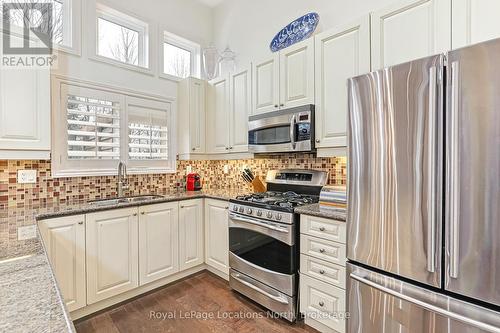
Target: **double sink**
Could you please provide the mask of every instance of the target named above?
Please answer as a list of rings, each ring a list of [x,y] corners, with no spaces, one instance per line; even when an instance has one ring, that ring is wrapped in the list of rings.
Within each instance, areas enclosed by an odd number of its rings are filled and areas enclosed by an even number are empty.
[[[136,203],[141,202],[164,198],[160,195],[141,195],[139,196],[121,197],[117,198],[103,199],[91,201],[89,203],[90,205],[98,207],[108,206],[112,206],[122,204]]]

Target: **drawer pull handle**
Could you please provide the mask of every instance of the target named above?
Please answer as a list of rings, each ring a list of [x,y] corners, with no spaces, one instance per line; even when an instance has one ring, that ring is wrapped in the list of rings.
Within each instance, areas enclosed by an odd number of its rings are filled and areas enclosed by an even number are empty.
[[[83,225],[84,223],[85,222],[81,221],[77,223],[80,225]]]
[[[325,270],[322,269],[318,272],[323,275],[324,273],[325,275]]]
[[[324,231],[326,230],[325,227],[320,227],[319,230],[323,232]]]
[[[325,251],[325,249],[323,248],[319,250],[320,253],[324,253]]]
[[[320,301],[319,304],[320,307],[323,307],[324,306],[324,302],[322,301]]]

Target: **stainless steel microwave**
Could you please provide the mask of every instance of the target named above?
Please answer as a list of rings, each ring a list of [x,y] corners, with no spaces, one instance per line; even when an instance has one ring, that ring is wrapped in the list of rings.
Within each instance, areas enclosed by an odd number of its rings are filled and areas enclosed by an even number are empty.
[[[249,151],[255,153],[272,153],[295,152],[309,152],[314,151],[314,105],[306,105],[298,107],[261,114],[255,115],[249,117],[249,127],[248,137]]]

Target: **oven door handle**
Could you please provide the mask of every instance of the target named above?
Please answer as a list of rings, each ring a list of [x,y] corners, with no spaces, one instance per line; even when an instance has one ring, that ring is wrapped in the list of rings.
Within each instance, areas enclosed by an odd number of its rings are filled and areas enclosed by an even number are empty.
[[[259,220],[248,217],[244,217],[236,214],[230,213],[230,218],[235,221],[256,225],[275,231],[283,233],[289,233],[288,229],[284,229],[273,226],[264,222],[259,221]]]
[[[273,295],[262,289],[256,286],[250,282],[245,280],[244,279],[241,274],[235,273],[231,273],[231,277],[235,279],[235,280],[252,289],[257,292],[282,304],[288,305],[289,303],[287,299],[281,296],[279,296]]]

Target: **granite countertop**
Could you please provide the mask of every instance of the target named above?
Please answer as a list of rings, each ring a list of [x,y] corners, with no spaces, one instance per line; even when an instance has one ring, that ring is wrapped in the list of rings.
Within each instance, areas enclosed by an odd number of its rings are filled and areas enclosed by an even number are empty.
[[[338,209],[324,206],[317,203],[314,204],[312,204],[299,207],[294,210],[296,213],[301,214],[314,216],[332,219],[345,222],[347,217],[346,209]]]
[[[58,288],[47,256],[41,241],[37,239],[32,239],[12,248],[0,246],[0,332],[74,332],[75,330]],[[174,192],[154,193],[164,197],[156,199],[134,203],[127,203],[110,206],[95,206],[83,201],[45,204],[39,204],[35,206],[15,207],[8,207],[0,210],[0,222],[21,221],[23,225],[35,225],[36,221],[63,216],[82,214],[99,211],[144,205],[200,198],[210,198],[222,200],[229,200],[244,192],[237,190],[204,190],[197,192],[190,192],[182,191]]]

